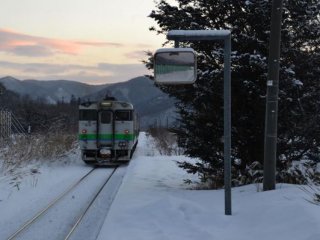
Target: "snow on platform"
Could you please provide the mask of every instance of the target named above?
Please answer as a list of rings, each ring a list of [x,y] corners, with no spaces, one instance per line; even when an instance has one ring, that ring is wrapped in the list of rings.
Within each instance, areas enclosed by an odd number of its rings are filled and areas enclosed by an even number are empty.
[[[233,188],[232,192],[233,208],[233,216],[224,216],[224,190],[190,190],[187,185],[183,185],[183,179],[196,177],[187,174],[174,163],[188,158],[180,156],[153,156],[150,141],[143,134],[140,139],[138,153],[130,164],[127,174],[103,226],[99,240],[194,240],[198,239],[205,240],[293,240],[320,240],[320,206],[313,205],[306,200],[311,197],[301,190],[301,186],[282,184],[277,185],[277,191],[258,192],[259,186],[255,185]]]

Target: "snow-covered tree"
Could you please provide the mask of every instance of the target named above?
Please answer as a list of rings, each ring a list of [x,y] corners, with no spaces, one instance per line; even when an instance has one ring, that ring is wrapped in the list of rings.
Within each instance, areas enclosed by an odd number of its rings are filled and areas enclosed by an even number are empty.
[[[173,29],[188,29],[192,30],[215,29],[230,29],[232,33],[232,153],[234,174],[248,176],[248,167],[262,165],[263,159],[266,83],[267,79],[267,63],[269,44],[271,8],[271,0],[248,0],[244,1],[232,0],[176,0],[175,4],[171,4],[163,0],[157,3],[155,10],[151,12],[150,17],[155,20],[158,26],[149,28],[159,34],[164,34]],[[284,4],[282,27],[279,103],[278,138],[278,174],[287,169],[293,160],[299,160],[306,156],[315,161],[319,160],[320,132],[320,50],[320,31],[319,22],[320,2],[316,0],[286,0]],[[175,87],[161,87],[161,89],[177,99],[177,108],[180,115],[180,125],[175,130],[178,134],[180,146],[184,146],[187,156],[198,157],[202,160],[196,165],[184,162],[179,165],[189,172],[198,173],[203,181],[212,180],[217,187],[223,183],[223,49],[220,43],[207,42],[188,42],[182,44],[194,48],[198,54],[198,80],[193,86]],[[153,68],[151,59],[146,64],[148,68]]]

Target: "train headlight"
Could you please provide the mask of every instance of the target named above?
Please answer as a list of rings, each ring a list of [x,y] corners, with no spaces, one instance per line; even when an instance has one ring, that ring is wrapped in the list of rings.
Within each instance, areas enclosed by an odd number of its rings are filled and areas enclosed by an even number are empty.
[[[86,129],[82,129],[81,133],[84,134],[88,133],[87,132],[87,130]]]
[[[101,101],[101,106],[104,107],[111,107],[112,106],[112,102],[108,101],[103,101],[102,103]]]
[[[120,141],[118,144],[119,147],[122,148],[126,148],[128,145],[129,144],[125,141]]]
[[[129,130],[124,130],[124,132],[125,134],[129,134]]]

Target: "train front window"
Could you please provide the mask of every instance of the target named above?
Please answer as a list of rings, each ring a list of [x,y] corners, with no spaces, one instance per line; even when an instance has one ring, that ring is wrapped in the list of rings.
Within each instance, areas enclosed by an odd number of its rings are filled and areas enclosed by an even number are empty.
[[[132,121],[132,111],[128,110],[119,110],[115,112],[115,120],[118,121]]]
[[[79,109],[79,120],[82,121],[93,121],[97,119],[97,111],[95,110],[85,110],[81,109],[80,111]]]
[[[108,111],[102,111],[101,114],[101,123],[106,124],[110,124],[112,120],[112,113]]]

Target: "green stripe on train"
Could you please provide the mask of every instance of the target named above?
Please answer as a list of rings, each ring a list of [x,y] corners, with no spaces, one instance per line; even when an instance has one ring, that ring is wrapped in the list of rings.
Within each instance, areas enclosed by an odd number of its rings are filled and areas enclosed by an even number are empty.
[[[134,140],[135,136],[134,134],[115,134],[115,140]],[[95,140],[97,139],[97,135],[95,134],[79,134],[79,140]],[[98,137],[99,140],[112,140],[113,135],[111,134],[99,134]]]

